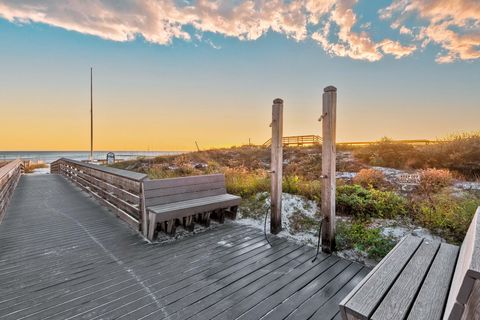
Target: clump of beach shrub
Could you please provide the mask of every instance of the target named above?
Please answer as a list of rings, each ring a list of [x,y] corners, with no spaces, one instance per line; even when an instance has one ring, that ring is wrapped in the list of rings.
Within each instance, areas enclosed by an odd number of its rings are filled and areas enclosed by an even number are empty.
[[[356,148],[353,153],[357,159],[366,164],[374,166],[381,166],[402,169],[439,168],[446,169],[458,173],[471,180],[480,179],[480,132],[472,132],[463,134],[453,135],[446,138],[427,145],[413,145],[395,142],[388,138],[384,138],[378,142],[362,147]]]
[[[430,168],[428,169],[421,170],[419,175],[420,179],[418,189],[418,191],[428,194],[434,193],[438,192],[444,188],[451,185],[453,181],[453,176],[448,169],[438,169]]]
[[[420,198],[412,202],[412,208],[415,221],[424,227],[431,230],[436,234],[444,238],[449,242],[459,244],[462,242],[478,206],[480,206],[480,198],[470,194],[459,197],[451,194],[447,189],[439,193],[431,195],[430,197]]]
[[[405,168],[409,167],[413,168],[422,166],[423,158],[419,159],[419,155],[414,146],[408,144],[395,142],[388,138],[384,138],[377,142],[360,148],[355,149],[354,154],[356,158],[370,165],[397,168]]]
[[[361,169],[354,178],[353,181],[356,184],[358,184],[365,188],[382,188],[386,186],[387,182],[384,175],[381,171],[373,169]]]
[[[338,221],[336,229],[336,240],[337,250],[344,250],[355,249],[362,252],[365,252],[370,259],[379,260],[381,259],[395,246],[396,242],[392,237],[382,235],[380,228],[368,228],[364,223],[358,222],[349,223],[342,221]]]
[[[395,219],[395,218],[403,216],[407,213],[408,205],[407,200],[403,197],[392,191],[383,191],[371,188],[365,188],[359,185],[343,185],[337,187],[336,198],[337,212],[360,219],[377,218]]]
[[[252,171],[248,171],[245,167],[240,167],[236,168],[226,168],[224,171],[226,180],[226,184],[227,192],[244,197],[252,196],[258,193],[263,192],[269,191],[270,187],[270,180],[267,172],[263,170]]]

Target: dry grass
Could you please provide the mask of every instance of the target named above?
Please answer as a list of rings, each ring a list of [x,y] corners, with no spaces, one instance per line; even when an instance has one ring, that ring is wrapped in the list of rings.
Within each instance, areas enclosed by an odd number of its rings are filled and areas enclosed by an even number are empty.
[[[378,189],[386,187],[388,183],[385,178],[385,175],[380,171],[373,169],[361,169],[357,174],[353,180],[353,182],[362,186],[363,187],[378,188]]]
[[[38,163],[34,164],[31,164],[25,167],[24,169],[25,173],[30,173],[34,172],[35,169],[44,168],[48,168],[48,165],[44,163]]]
[[[355,157],[366,164],[377,166],[382,166],[403,169],[421,169],[432,168],[447,169],[458,174],[462,175],[468,179],[473,180],[480,179],[480,132],[474,132],[465,134],[453,135],[429,145],[411,145],[394,142],[387,138],[371,145],[355,149],[354,152]]]

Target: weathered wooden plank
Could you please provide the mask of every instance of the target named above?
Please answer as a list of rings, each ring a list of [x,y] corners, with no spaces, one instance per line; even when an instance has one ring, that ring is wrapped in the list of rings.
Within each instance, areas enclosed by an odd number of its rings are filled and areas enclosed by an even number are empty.
[[[374,312],[376,308],[402,271],[404,267],[410,260],[413,255],[422,242],[422,238],[411,236],[407,236],[387,257],[383,259],[381,263],[368,275],[366,280],[357,287],[347,301],[342,301],[342,308],[346,313],[362,319],[368,319]]]
[[[275,319],[275,314],[276,315],[283,315],[285,320],[308,319],[314,314],[316,310],[323,306],[353,278],[362,268],[361,264],[352,263],[327,284],[319,290],[317,292],[311,293],[303,289],[297,292],[294,297],[290,298],[280,306],[284,308],[283,312],[274,311],[265,317],[265,319]],[[293,308],[294,312],[290,312]],[[276,319],[281,319],[278,316]],[[278,306],[276,310],[280,309]]]
[[[270,238],[273,247],[268,246],[261,231],[234,224],[226,224],[194,236],[159,245],[148,245],[138,236],[109,214],[99,205],[63,179],[55,175],[23,176],[9,207],[9,213],[0,228],[0,318],[5,319],[91,319],[95,318],[150,319],[165,318],[180,319],[189,317],[203,319],[228,314],[228,318],[236,318],[258,305],[245,319],[258,319],[283,301],[314,281],[332,282],[335,267],[341,267],[340,258],[321,254],[315,262],[310,262],[315,250],[276,237]],[[322,305],[332,311],[336,306],[331,298]],[[72,173],[72,179],[83,181]],[[42,199],[42,205],[38,206],[38,199]],[[334,294],[337,300],[342,298]]]
[[[336,192],[336,117],[337,90],[334,86],[329,86],[324,89],[323,97],[322,118],[322,173],[321,196],[321,208],[323,221],[321,234],[322,240],[322,251],[329,253],[335,250],[335,219],[336,210],[335,208],[336,202],[335,198]]]
[[[283,145],[282,141],[283,133],[283,99],[274,99],[272,107],[272,121],[271,125],[272,129],[271,148],[271,207],[270,232],[273,234],[278,234],[282,229],[282,223],[281,219],[282,215],[282,191],[283,159]]]
[[[172,178],[153,180],[144,180],[145,186],[146,191],[154,189],[171,188],[179,187],[187,185],[196,184],[202,184],[215,183],[219,182],[225,184],[225,178],[223,174],[213,174],[209,175],[203,175],[184,177],[176,178]]]
[[[445,312],[446,319],[460,319],[461,315],[463,312],[463,307],[467,302],[472,291],[476,279],[480,279],[480,220],[478,217],[480,214],[480,206],[476,212],[470,225],[460,250],[455,270],[447,301]]]
[[[110,175],[114,175],[119,177],[137,181],[140,181],[146,178],[148,176],[145,174],[139,173],[131,171],[114,168],[97,165],[74,160],[70,159],[62,158],[60,160],[82,167],[93,169],[96,171],[104,172]]]
[[[220,203],[234,200],[233,201],[240,202],[240,197],[228,194],[222,194],[218,195],[193,199],[172,203],[148,207],[151,211],[156,213],[160,213],[168,211],[192,207],[215,203]]]
[[[367,275],[370,270],[364,267],[360,272],[356,274],[353,278],[324,305],[317,310],[309,319],[313,320],[317,320],[332,319],[338,314],[339,314],[339,310],[338,305],[345,296],[358,285],[363,278]]]
[[[218,188],[216,189],[204,190],[187,193],[168,195],[166,196],[154,197],[150,197],[147,191],[146,198],[146,203],[147,207],[149,207],[166,204],[179,202],[183,201],[196,199],[209,197],[214,196],[221,195],[226,193],[226,188]]]
[[[476,279],[472,291],[468,300],[464,308],[464,311],[461,319],[464,320],[480,319],[480,280]]]
[[[222,180],[218,182],[213,182],[189,184],[184,185],[176,187],[168,188],[163,188],[151,189],[146,192],[146,197],[151,198],[160,197],[193,192],[204,191],[218,189],[225,189],[225,184]]]
[[[423,284],[416,298],[413,306],[408,316],[408,320],[415,320],[419,319],[426,320],[438,320],[442,319],[443,313],[455,266],[456,261],[458,256],[459,248],[453,245],[442,243],[436,256],[431,266]]]
[[[417,293],[420,288],[441,243],[424,240],[384,298],[372,316],[372,320],[404,319],[408,314],[410,307],[414,302]]]

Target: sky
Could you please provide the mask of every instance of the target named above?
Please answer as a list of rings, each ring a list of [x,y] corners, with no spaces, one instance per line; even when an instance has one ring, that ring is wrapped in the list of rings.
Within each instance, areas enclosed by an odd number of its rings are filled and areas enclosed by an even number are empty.
[[[275,97],[284,99],[284,135],[321,134],[321,124],[317,121],[321,113],[323,88],[330,85],[337,87],[337,141],[371,141],[387,136],[394,139],[435,139],[454,133],[478,131],[480,115],[480,0],[359,0],[218,0],[214,1],[164,0],[93,0],[79,1],[29,0],[0,0],[0,150],[88,150],[90,141],[90,66],[94,75],[95,150],[193,150],[197,141],[201,148],[222,147],[252,143],[260,144],[270,138],[271,106]]]

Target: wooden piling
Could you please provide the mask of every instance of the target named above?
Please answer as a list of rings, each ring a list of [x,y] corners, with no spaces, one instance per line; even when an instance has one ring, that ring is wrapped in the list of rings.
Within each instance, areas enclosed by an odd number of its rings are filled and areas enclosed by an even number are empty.
[[[271,128],[272,126],[271,160],[271,227],[270,229],[272,234],[278,234],[282,228],[281,216],[282,206],[282,175],[283,153],[283,145],[282,141],[283,133],[283,100],[278,98],[273,101],[272,110],[272,121]]]
[[[335,217],[336,173],[336,112],[337,90],[334,86],[329,86],[324,89],[323,98],[322,131],[323,135],[322,150],[322,177],[321,200],[321,208],[323,220],[322,231],[322,252],[330,253],[335,250]]]

